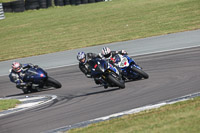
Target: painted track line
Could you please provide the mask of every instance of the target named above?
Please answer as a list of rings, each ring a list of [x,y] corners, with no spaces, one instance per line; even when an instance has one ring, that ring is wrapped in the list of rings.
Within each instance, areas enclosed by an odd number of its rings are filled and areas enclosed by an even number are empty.
[[[97,118],[95,119],[82,122],[71,125],[69,125],[55,129],[53,129],[48,131],[42,132],[45,133],[58,133],[67,131],[71,129],[85,127],[89,125],[90,124],[97,123],[103,121],[108,120],[119,117],[126,115],[137,113],[143,111],[157,108],[161,107],[165,105],[173,104],[181,101],[185,101],[196,97],[199,96],[200,96],[200,92],[195,93],[191,94],[176,98],[154,104],[149,105],[137,108],[122,112],[114,114],[112,114],[108,116]]]
[[[17,106],[14,108],[13,108],[3,111],[0,112],[0,117],[12,114],[17,112],[22,111],[33,108],[46,104],[55,100],[56,98],[57,100],[57,96],[55,95],[36,95],[34,96],[18,96],[6,98],[0,98],[0,100],[5,99],[3,100],[8,99],[17,99],[22,102],[22,103]]]

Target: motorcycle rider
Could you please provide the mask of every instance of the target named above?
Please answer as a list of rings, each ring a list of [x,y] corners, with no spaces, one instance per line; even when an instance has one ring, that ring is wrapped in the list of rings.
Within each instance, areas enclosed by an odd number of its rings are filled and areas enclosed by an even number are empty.
[[[115,60],[113,59],[115,55],[119,54],[124,55],[128,55],[128,54],[125,50],[115,51],[111,51],[110,48],[106,47],[104,47],[103,46],[102,51],[99,55],[102,59],[107,59],[105,60],[111,61],[111,63]]]
[[[28,85],[27,83],[23,81],[23,79],[25,75],[25,71],[30,68],[35,67],[35,68],[39,67],[36,65],[30,64],[32,63],[26,64],[22,64],[18,62],[13,62],[12,65],[12,69],[11,67],[9,77],[11,82],[16,83],[16,87],[18,88],[22,88],[26,86],[28,86]]]
[[[87,54],[83,52],[78,52],[77,57],[78,62],[79,60],[79,69],[84,73],[87,78],[94,78],[95,83],[97,84],[101,84],[101,83],[100,79],[93,77],[92,77],[91,73],[91,69],[89,63],[90,60],[94,58],[100,58],[99,55],[98,55],[94,53],[87,53]]]
[[[110,48],[106,47],[103,47],[102,50],[101,54],[100,52],[99,55],[101,58],[106,60],[118,69],[119,73],[122,74],[122,70],[117,66],[113,63],[115,63],[115,58],[114,60],[115,55],[119,54],[124,55],[128,55],[128,54],[125,50],[115,51],[111,51]]]

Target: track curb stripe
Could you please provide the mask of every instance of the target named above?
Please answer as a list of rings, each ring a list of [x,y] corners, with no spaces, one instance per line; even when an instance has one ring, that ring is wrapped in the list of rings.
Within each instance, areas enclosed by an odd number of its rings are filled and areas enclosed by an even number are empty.
[[[19,96],[4,98],[0,98],[0,100],[5,99],[3,100],[8,99],[17,99],[22,102],[22,103],[17,106],[18,107],[13,108],[3,111],[0,112],[0,117],[15,113],[21,111],[23,111],[29,109],[34,108],[38,106],[40,106],[44,104],[46,104],[56,99],[58,97],[55,95],[42,95],[36,96],[36,95],[34,96]]]
[[[85,127],[89,125],[90,124],[91,124],[103,121],[108,120],[119,117],[126,115],[132,114],[147,110],[158,108],[162,106],[176,103],[181,101],[185,101],[196,97],[199,96],[200,96],[200,92],[195,93],[191,94],[176,98],[172,99],[162,102],[156,103],[158,104],[153,104],[141,107],[126,111],[118,113],[103,117],[98,118],[91,120],[86,121],[71,125],[69,125],[55,129],[53,129],[48,131],[42,132],[45,133],[58,133],[67,131],[71,129]]]

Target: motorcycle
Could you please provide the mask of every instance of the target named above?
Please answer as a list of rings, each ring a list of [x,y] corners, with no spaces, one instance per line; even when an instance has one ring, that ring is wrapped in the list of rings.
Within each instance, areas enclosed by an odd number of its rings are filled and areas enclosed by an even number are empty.
[[[21,87],[21,88],[25,95],[26,94],[30,92],[36,92],[41,90],[39,89],[50,88],[48,87],[60,88],[62,87],[61,83],[51,77],[48,76],[47,72],[42,69],[43,68],[37,67],[38,68],[32,67],[34,68],[30,68],[25,71],[25,75],[23,79],[23,80],[26,84],[26,85]]]
[[[146,72],[145,73],[139,65],[137,65],[133,59],[126,55],[122,55],[118,54],[113,58],[114,60],[114,64],[122,70],[122,75],[124,79],[129,80],[135,80],[145,78],[143,79],[148,79],[149,77],[149,76]]]
[[[111,87],[118,87],[123,89],[124,87],[125,89],[125,83],[122,79],[122,77],[121,77],[119,72],[116,67],[115,67],[111,64],[105,60],[98,58],[97,58],[90,60],[89,63],[92,77],[99,80],[104,86],[104,88]]]

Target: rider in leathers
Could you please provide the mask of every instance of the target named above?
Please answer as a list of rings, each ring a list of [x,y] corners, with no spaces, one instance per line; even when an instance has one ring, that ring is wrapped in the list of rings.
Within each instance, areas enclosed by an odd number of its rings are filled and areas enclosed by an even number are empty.
[[[39,67],[36,65],[34,65],[30,63],[28,64],[21,64],[18,62],[13,62],[12,65],[12,69],[10,69],[10,72],[9,77],[11,82],[16,83],[16,87],[18,88],[22,88],[29,85],[27,84],[29,83],[24,82],[23,79],[25,75],[25,71],[30,68],[33,67]]]
[[[127,54],[127,52],[123,50],[119,51],[111,51],[108,47],[104,47],[102,50],[102,53],[100,53],[97,55],[94,53],[89,53],[85,54],[84,52],[79,52],[77,56],[77,58],[79,61],[79,67],[82,72],[89,78],[93,78],[91,76],[91,70],[88,62],[90,62],[88,61],[94,58],[100,58],[104,59],[108,61],[114,65],[113,57],[117,54]],[[100,80],[98,78],[94,78],[96,84],[101,84]],[[117,67],[118,70],[121,74],[121,69]],[[106,88],[109,86],[104,85],[104,88]]]
[[[90,67],[88,62],[90,61],[88,60],[92,60],[91,59],[99,57],[99,56],[94,53],[89,53],[85,54],[84,52],[79,52],[77,56],[77,58],[79,61],[79,67],[82,72],[89,78],[91,78],[91,70],[88,68]]]
[[[125,50],[115,51],[111,51],[110,48],[106,47],[102,48],[102,51],[99,55],[101,58],[106,60],[113,64],[114,62],[114,56],[118,54],[124,55],[128,55],[128,54]]]

